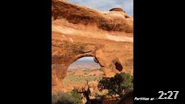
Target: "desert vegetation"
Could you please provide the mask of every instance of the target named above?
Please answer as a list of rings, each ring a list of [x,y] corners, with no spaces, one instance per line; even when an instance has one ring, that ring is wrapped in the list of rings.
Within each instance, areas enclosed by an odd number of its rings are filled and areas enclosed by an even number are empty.
[[[100,71],[94,70],[87,70],[81,71],[83,70],[79,70],[75,71],[72,71],[68,72],[68,74],[64,79],[62,82],[62,83],[64,86],[76,84],[74,85],[82,85],[86,84],[86,81],[90,81],[88,82],[95,81],[99,81],[104,76],[102,71],[102,74],[97,73]],[[100,75],[95,75],[98,74]]]
[[[133,78],[130,74],[121,72],[122,73],[117,74],[113,77],[104,77],[103,75],[99,75],[98,77],[95,75],[88,75],[93,71],[87,70],[85,70],[83,75],[72,75],[76,73],[72,71],[71,70],[64,80],[63,83],[66,88],[68,86],[64,84],[65,83],[77,85],[81,85],[81,87],[73,87],[72,89],[65,92],[58,92],[58,93],[53,95],[52,98],[52,104],[108,104],[119,103],[120,100],[126,99],[131,96],[132,96],[133,92]],[[92,84],[92,82],[97,82],[96,86]]]
[[[130,74],[121,72],[120,74],[116,74],[114,77],[108,78],[104,77],[101,81],[100,79],[98,87],[100,90],[100,91],[104,89],[107,89],[108,91],[108,95],[112,96],[113,95],[119,95],[117,96],[121,97],[127,92],[133,89],[133,84],[132,80],[133,80],[132,76]]]
[[[73,90],[70,92],[66,93],[62,92],[58,92],[57,94],[52,95],[52,104],[83,104],[82,101],[81,94],[76,91],[78,90],[73,89],[75,90]]]

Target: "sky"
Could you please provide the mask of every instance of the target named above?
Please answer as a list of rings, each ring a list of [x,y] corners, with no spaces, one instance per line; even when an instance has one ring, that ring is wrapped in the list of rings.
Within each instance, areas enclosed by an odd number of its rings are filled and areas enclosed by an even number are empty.
[[[94,61],[94,58],[92,57],[84,57],[79,59],[78,60],[78,61],[82,61],[86,60],[90,61]]]
[[[112,8],[118,7],[124,9],[122,10],[126,11],[126,13],[132,16],[133,16],[133,0],[67,0],[76,4],[82,5],[87,7],[101,11],[108,11]]]

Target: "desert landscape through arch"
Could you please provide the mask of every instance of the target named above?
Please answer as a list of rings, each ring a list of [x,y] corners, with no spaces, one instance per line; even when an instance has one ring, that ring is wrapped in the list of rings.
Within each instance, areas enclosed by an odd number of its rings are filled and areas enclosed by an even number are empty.
[[[98,83],[104,76],[105,75],[100,65],[94,61],[94,57],[83,57],[79,59],[74,62],[69,66],[67,70],[67,74],[63,80],[62,79],[62,84],[64,88],[61,90],[64,92],[69,92],[73,90],[74,89],[76,89],[81,90],[85,85],[86,87],[87,81],[90,84],[93,89],[93,90],[91,90],[93,93],[94,89],[96,89],[96,91],[98,91],[97,89],[97,85]]]
[[[101,67],[97,60],[96,61],[95,57],[91,56],[84,56],[86,57],[82,57],[76,60],[72,63],[70,65],[68,68],[68,72],[70,70],[78,69],[76,68],[84,70],[93,69],[100,69]]]

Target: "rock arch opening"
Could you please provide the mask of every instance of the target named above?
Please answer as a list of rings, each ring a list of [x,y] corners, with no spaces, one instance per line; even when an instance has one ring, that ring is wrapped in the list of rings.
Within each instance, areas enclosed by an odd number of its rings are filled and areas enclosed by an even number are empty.
[[[77,59],[69,65],[67,69],[67,73],[65,77],[62,81],[62,84],[64,88],[63,87],[63,91],[65,91],[67,92],[73,89],[80,89],[85,85],[86,85],[88,81],[89,84],[93,84],[90,86],[98,86],[95,84],[98,84],[99,80],[101,80],[103,76],[104,78],[104,73],[100,65],[96,59],[92,56],[84,56],[86,57],[81,57]]]
[[[87,57],[82,57],[76,60],[71,64],[70,65],[68,68],[68,70],[73,70],[77,68],[79,68],[83,70],[94,69],[100,69],[101,67],[96,59],[92,56],[85,56]]]

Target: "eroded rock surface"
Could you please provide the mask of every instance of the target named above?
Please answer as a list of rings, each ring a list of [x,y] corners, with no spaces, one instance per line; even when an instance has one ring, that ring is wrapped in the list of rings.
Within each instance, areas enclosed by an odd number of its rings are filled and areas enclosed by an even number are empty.
[[[54,92],[59,91],[62,87],[61,82],[67,73],[67,69],[69,65],[78,59],[82,57],[88,56],[92,56],[95,58],[95,62],[99,63],[103,70],[106,76],[110,77],[122,71],[132,74],[133,72],[133,19],[121,9],[112,9],[107,12],[101,12],[88,8],[64,1],[53,0],[52,3],[52,91]]]

